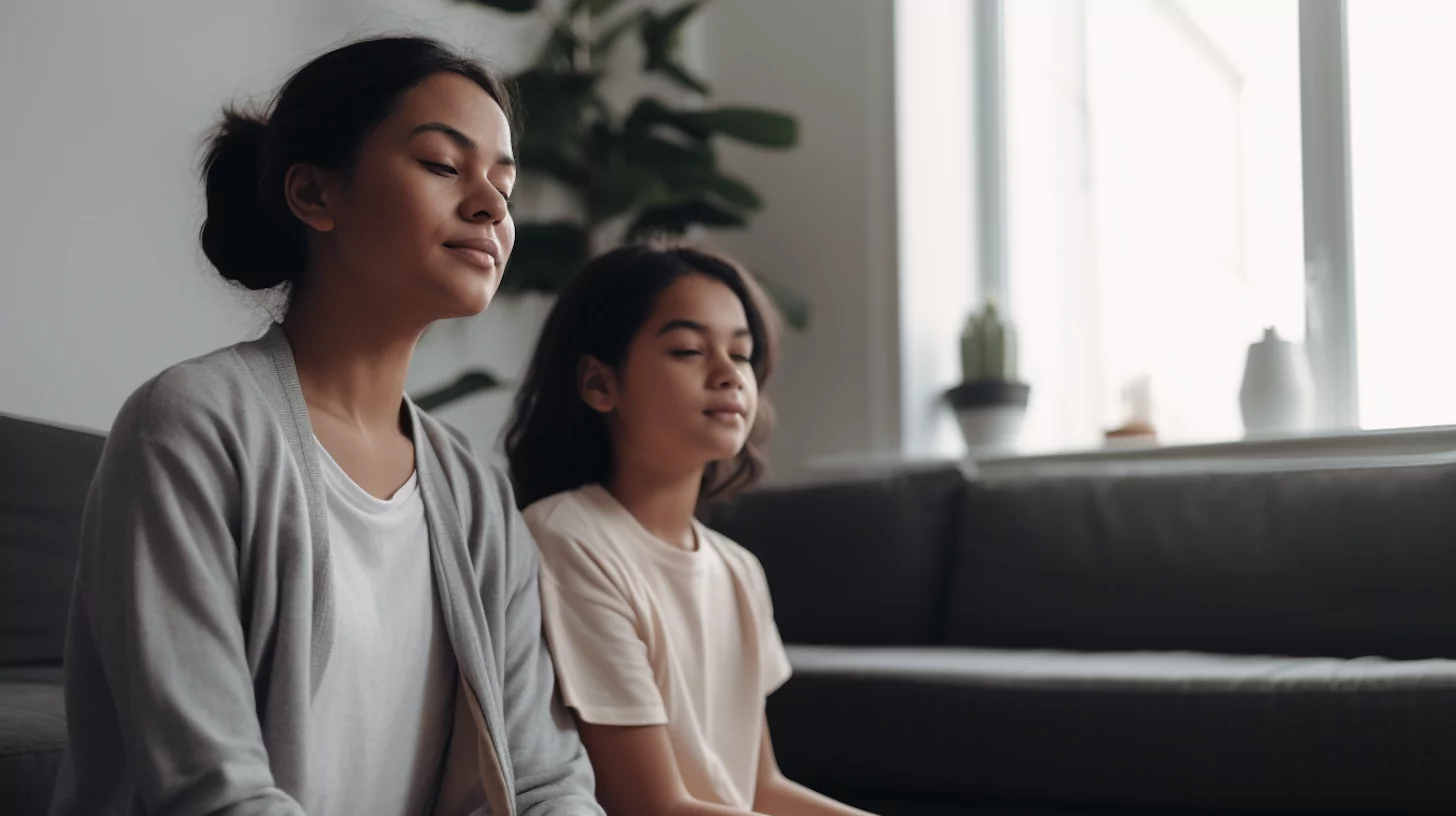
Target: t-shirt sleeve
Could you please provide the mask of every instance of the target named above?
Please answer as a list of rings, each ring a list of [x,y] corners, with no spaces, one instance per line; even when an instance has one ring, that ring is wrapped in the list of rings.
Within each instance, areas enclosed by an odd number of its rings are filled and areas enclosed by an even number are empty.
[[[564,701],[583,721],[597,725],[638,726],[667,724],[667,716],[644,639],[639,632],[637,617],[622,590],[615,586],[599,562],[589,557],[583,544],[543,528],[535,533],[543,552],[541,589],[543,621]]]
[[[744,551],[748,559],[758,601],[757,623],[759,648],[759,662],[761,669],[761,683],[765,697],[783,685],[792,675],[791,665],[774,618],[772,601],[763,569],[756,557]]]

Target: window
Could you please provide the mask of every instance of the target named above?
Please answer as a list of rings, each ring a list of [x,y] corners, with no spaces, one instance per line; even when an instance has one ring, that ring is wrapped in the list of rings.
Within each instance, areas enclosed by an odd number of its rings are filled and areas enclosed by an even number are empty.
[[[1021,446],[1029,452],[1100,446],[1103,431],[1124,420],[1126,390],[1142,381],[1151,388],[1154,422],[1164,443],[1223,441],[1243,436],[1238,397],[1248,345],[1271,326],[1287,339],[1306,342],[1319,389],[1321,430],[1398,428],[1456,423],[1456,382],[1433,363],[1456,347],[1456,278],[1444,237],[1456,230],[1456,114],[1447,78],[1456,74],[1456,1],[1426,0],[977,0],[981,23],[994,8],[996,104],[979,103],[973,131],[1001,134],[1001,152],[978,152],[979,177],[994,157],[1004,178],[980,190],[977,223],[1004,246],[993,274],[980,270],[981,292],[1007,299],[1020,332],[1021,370],[1034,389]]]
[[[1347,17],[1350,144],[1360,417],[1366,429],[1456,423],[1456,381],[1439,362],[1456,350],[1456,276],[1451,238],[1456,228],[1456,103],[1450,81],[1456,74],[1456,52],[1450,43],[1456,30],[1456,4],[1446,0],[1349,0]]]
[[[1299,10],[1297,0],[1021,0],[1003,4],[1005,167],[1008,296],[1020,331],[1022,370],[1035,389],[1022,447],[1048,449],[1091,446],[1123,419],[1123,392],[1141,379],[1151,388],[1154,423],[1165,443],[1235,439],[1243,433],[1237,400],[1247,346],[1271,326],[1288,339],[1303,340],[1305,313],[1301,173]]]

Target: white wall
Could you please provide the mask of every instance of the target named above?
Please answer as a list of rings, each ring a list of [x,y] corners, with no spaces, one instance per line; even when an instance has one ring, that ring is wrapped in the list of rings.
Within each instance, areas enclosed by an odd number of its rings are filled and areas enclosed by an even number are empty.
[[[770,450],[773,479],[788,482],[812,476],[812,461],[841,454],[892,450],[899,446],[896,261],[893,44],[893,4],[884,0],[727,0],[708,7],[700,32],[703,69],[715,92],[713,104],[752,104],[782,109],[800,117],[801,145],[789,154],[730,148],[721,153],[727,169],[751,182],[768,204],[747,232],[722,234],[716,241],[751,268],[807,294],[814,308],[813,325],[806,333],[786,336],[782,362],[770,389],[780,418]]]
[[[441,0],[252,0],[138,0],[121,5],[98,0],[33,0],[0,8],[0,314],[0,411],[105,430],[128,392],[166,365],[254,334],[269,321],[250,296],[222,284],[196,247],[202,211],[197,169],[201,140],[223,103],[272,91],[292,69],[334,43],[383,30],[419,30],[468,47],[510,69],[525,61],[538,33],[521,19]],[[802,145],[790,154],[725,148],[725,164],[755,185],[770,205],[747,233],[722,235],[719,244],[751,266],[809,295],[816,311],[810,332],[788,336],[782,366],[773,385],[781,421],[772,450],[775,479],[798,479],[814,457],[897,449],[899,441],[892,4],[881,0],[719,0],[688,37],[689,59],[714,85],[716,102],[780,107],[801,117]],[[485,364],[509,376],[519,375],[546,303],[496,303],[483,318],[440,325],[426,335],[410,377],[411,390],[445,381],[467,363]],[[508,392],[466,399],[443,412],[483,449],[491,447],[510,405]]]
[[[168,364],[250,336],[269,320],[248,295],[227,287],[205,261],[195,239],[203,215],[197,170],[201,140],[224,103],[270,92],[298,65],[335,43],[382,30],[414,30],[440,37],[507,66],[521,62],[529,30],[519,21],[441,0],[395,0],[389,4],[337,0],[130,0],[25,0],[0,5],[0,344],[0,411],[105,430],[129,391]],[[469,357],[518,360],[525,343],[510,332],[492,332],[488,317],[478,326],[444,327],[425,341],[412,382],[444,377]],[[493,408],[488,397],[454,408],[457,422]]]

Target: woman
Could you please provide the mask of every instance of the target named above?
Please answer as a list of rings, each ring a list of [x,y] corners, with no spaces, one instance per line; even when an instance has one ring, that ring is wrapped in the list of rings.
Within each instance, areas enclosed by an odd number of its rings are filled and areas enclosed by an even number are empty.
[[[398,36],[354,43],[314,59],[287,82],[265,115],[228,110],[206,156],[204,253],[225,278],[249,289],[287,292],[286,318],[263,337],[174,366],[139,388],[116,418],[86,508],[68,641],[66,688],[70,745],[52,811],[59,816],[150,813],[203,814],[461,816],[489,802],[491,814],[598,814],[589,764],[569,720],[553,701],[553,670],[540,633],[535,552],[503,476],[480,467],[460,435],[414,408],[402,391],[412,352],[430,322],[484,311],[501,281],[515,236],[508,205],[516,174],[506,93],[487,71],[430,40]]]

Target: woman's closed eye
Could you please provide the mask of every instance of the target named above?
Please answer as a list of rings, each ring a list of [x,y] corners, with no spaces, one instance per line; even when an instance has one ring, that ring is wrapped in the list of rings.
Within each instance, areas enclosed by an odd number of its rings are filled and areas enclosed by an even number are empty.
[[[459,172],[456,168],[448,164],[444,163],[425,160],[420,160],[420,164],[435,174],[443,176],[458,176]]]
[[[695,356],[700,356],[704,353],[699,349],[685,348],[677,348],[669,351],[672,356],[683,358]]]

